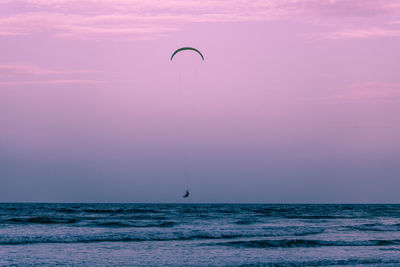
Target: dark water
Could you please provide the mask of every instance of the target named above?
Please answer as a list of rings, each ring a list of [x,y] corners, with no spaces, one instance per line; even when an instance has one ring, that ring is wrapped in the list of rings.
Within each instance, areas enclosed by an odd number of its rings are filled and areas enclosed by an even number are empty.
[[[253,265],[266,266],[316,266],[335,265],[400,266],[400,205],[266,205],[176,204],[0,204],[0,266],[52,265],[71,265],[94,266],[104,265],[125,266],[178,266],[182,265],[221,266]]]

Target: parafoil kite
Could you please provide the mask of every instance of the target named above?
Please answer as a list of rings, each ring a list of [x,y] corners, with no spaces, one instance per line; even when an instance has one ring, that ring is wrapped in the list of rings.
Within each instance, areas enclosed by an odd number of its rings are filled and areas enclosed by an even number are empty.
[[[197,52],[201,57],[204,62],[204,57],[201,52],[197,49],[192,47],[183,47],[181,48],[180,48],[175,51],[174,52],[172,55],[170,60],[172,61],[173,57],[178,53],[182,51],[189,50],[191,50]]]

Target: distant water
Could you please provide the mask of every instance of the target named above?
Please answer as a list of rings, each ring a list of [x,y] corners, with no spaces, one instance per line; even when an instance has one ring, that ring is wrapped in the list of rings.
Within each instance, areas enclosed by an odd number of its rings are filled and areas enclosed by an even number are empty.
[[[178,204],[0,204],[0,266],[54,265],[109,266],[186,266],[190,265],[205,266],[247,266],[318,266],[335,265],[400,266],[400,205],[264,205]]]

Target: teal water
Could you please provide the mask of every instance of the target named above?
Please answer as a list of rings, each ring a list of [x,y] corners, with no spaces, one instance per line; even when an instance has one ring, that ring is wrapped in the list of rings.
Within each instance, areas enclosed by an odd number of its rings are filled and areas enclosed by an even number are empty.
[[[10,204],[2,203],[0,207],[0,266],[55,265],[99,266],[225,266],[326,266],[333,265],[400,266],[400,205],[307,205],[219,204]]]

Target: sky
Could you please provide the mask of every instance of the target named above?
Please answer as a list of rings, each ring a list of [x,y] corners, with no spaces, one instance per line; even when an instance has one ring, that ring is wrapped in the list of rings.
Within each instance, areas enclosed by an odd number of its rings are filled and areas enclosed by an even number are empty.
[[[0,0],[0,202],[164,202],[293,203],[400,203],[400,172],[400,2],[396,0],[204,0]],[[183,46],[197,47],[204,54],[205,60],[186,50],[170,62],[172,51]],[[181,197],[188,187],[192,196],[186,201]]]

